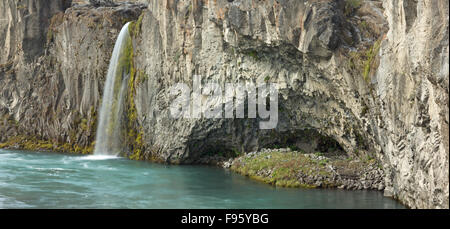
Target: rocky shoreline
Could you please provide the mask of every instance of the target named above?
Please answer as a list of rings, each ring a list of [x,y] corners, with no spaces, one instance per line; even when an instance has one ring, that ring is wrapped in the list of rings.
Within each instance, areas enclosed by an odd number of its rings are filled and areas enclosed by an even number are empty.
[[[198,162],[204,164],[216,165],[256,180],[276,186],[283,187],[326,188],[336,188],[350,190],[374,190],[383,191],[385,187],[384,182],[384,172],[377,160],[372,158],[362,159],[352,158],[340,152],[322,153],[306,153],[285,148],[283,149],[263,149],[259,151],[250,152],[235,158],[225,159],[227,158],[219,156],[205,157]]]

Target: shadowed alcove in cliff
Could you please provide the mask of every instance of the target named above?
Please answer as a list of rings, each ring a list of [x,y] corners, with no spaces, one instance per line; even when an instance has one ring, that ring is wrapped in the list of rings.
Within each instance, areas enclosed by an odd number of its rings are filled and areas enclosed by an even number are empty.
[[[292,111],[287,110],[285,100],[279,106],[279,120],[276,128],[265,130],[260,128],[260,124],[263,120],[259,118],[253,119],[246,118],[242,119],[200,119],[196,121],[192,130],[192,134],[183,143],[187,148],[181,147],[178,152],[184,153],[178,163],[204,163],[204,157],[235,157],[250,152],[254,152],[264,149],[288,149],[292,151],[297,151],[308,154],[328,154],[345,156],[347,153],[338,141],[332,136],[328,136],[320,130],[328,128],[333,129],[329,126],[323,127],[317,125],[318,121],[314,119],[314,116],[304,116],[300,115],[298,120],[292,118]],[[359,144],[355,147],[367,148]],[[247,111],[248,107],[246,103],[245,110]],[[209,128],[204,128],[205,124]],[[353,156],[353,151],[349,155]],[[296,101],[295,104],[301,104]]]
[[[330,137],[322,135],[315,130],[311,129],[309,130],[302,130],[290,131],[286,133],[281,133],[274,131],[270,131],[260,139],[257,147],[250,143],[246,147],[242,145],[233,144],[233,139],[230,135],[230,141],[225,140],[215,141],[209,138],[202,141],[198,141],[190,144],[189,152],[195,152],[190,154],[193,157],[187,161],[200,159],[203,156],[212,156],[216,155],[228,157],[238,156],[245,152],[257,151],[264,148],[271,149],[288,149],[294,151],[298,151],[306,153],[314,153],[340,155],[346,155],[346,153],[337,141]]]

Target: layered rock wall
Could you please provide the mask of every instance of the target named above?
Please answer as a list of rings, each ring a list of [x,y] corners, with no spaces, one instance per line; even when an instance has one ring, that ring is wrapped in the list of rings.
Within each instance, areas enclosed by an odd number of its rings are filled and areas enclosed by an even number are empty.
[[[82,152],[87,153],[91,152],[95,136],[97,115],[110,58],[116,38],[124,23],[128,21],[137,20],[143,7],[142,5],[122,4],[113,8],[96,8],[85,5],[79,5],[68,8],[70,2],[61,5],[61,1],[36,1],[28,1],[31,10],[36,6],[46,9],[47,14],[42,14],[39,10],[29,11],[25,18],[35,18],[32,25],[24,24],[21,17],[12,20],[5,24],[1,23],[2,27],[9,26],[11,31],[7,34],[20,34],[11,39],[0,40],[4,44],[15,44],[4,46],[12,53],[10,58],[1,62],[0,77],[0,90],[3,94],[0,98],[0,116],[4,125],[0,125],[2,132],[0,140],[5,141],[12,137],[16,137],[11,143],[20,148],[24,146],[26,139],[37,139],[51,142],[58,150]],[[5,9],[12,11],[17,10],[19,14],[23,9],[18,9],[14,4],[18,1],[4,1]],[[36,35],[30,34],[34,40],[20,38],[23,31],[35,31]],[[15,6],[7,8],[7,4]],[[13,37],[9,35],[5,38]]]
[[[387,187],[386,192],[397,197],[408,206],[423,208],[439,207],[448,208],[449,204],[449,172],[448,168],[449,158],[449,66],[449,49],[448,36],[449,10],[448,1],[422,0],[424,1],[384,1],[385,14],[390,28],[381,46],[380,55],[380,63],[376,75],[371,79],[374,87],[376,102],[374,106],[376,112],[372,119],[377,123],[374,127],[375,131],[376,143],[380,145],[385,166],[388,172],[386,177]]]
[[[226,0],[140,1],[148,4],[147,10],[141,5],[120,3],[117,7],[91,7],[79,1],[70,8],[70,1],[29,0],[20,2],[4,0],[0,2],[0,44],[7,54],[0,56],[0,129],[2,133],[0,140],[20,148],[33,138],[53,143],[53,151],[63,144],[66,151],[90,152],[95,136],[96,118],[110,55],[120,28],[128,21],[137,21],[132,25],[133,45],[133,74],[129,83],[127,113],[129,121],[128,142],[130,150],[124,154],[134,159],[156,160],[172,163],[195,163],[205,155],[218,154],[232,155],[244,151],[252,151],[265,147],[291,146],[307,151],[343,150],[354,157],[376,158],[382,163],[386,176],[386,194],[395,197],[412,208],[448,208],[448,165],[449,147],[448,124],[448,2],[443,0],[395,1],[360,1],[270,0],[262,1]],[[201,75],[203,83],[277,83],[279,92],[279,117],[277,129],[259,130],[259,119],[172,119],[169,106],[175,97],[170,94],[170,86],[180,82],[192,86],[194,75]]]

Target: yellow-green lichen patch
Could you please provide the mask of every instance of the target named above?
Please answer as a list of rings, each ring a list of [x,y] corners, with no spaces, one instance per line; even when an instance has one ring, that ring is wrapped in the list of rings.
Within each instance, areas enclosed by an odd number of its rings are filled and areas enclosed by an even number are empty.
[[[376,41],[372,47],[366,52],[366,59],[364,63],[364,69],[363,76],[366,82],[369,82],[370,80],[369,74],[371,73],[371,70],[377,68],[374,65],[376,57],[378,54],[380,49],[381,43],[380,41]]]
[[[39,139],[35,137],[23,136],[16,136],[8,139],[6,142],[0,143],[0,148],[5,148],[20,149],[32,151],[52,151],[69,153],[88,154],[92,154],[94,149],[94,145],[92,144],[87,147],[80,146],[76,144],[67,143],[63,143],[55,141],[45,140]]]
[[[381,46],[381,42],[382,41],[378,40],[371,46],[367,48],[362,48],[358,51],[350,52],[349,55],[349,62],[348,64],[349,68],[353,70],[362,75],[366,83],[370,83],[370,75],[373,74],[373,70],[377,69],[378,60],[377,57]]]
[[[134,58],[133,40],[129,38],[126,48],[125,56],[126,54],[127,58],[123,61],[127,61],[129,79],[128,77],[127,100],[126,106],[127,124],[126,122],[127,132],[126,141],[129,147],[131,152],[128,157],[133,160],[143,160],[143,151],[144,147],[143,138],[143,133],[142,128],[139,127],[137,110],[135,102],[136,88],[141,81],[146,79],[142,71],[137,71],[135,67]],[[129,31],[132,38],[140,33],[140,28],[142,21],[143,13],[136,22],[131,22],[129,26]]]
[[[137,37],[139,34],[140,36],[142,24],[143,18],[145,14],[145,11],[143,14],[142,12],[137,21],[134,21],[130,23],[129,28],[130,35],[133,37]]]
[[[140,70],[138,70],[136,74],[137,74],[136,82],[138,86],[139,85],[143,83],[148,80],[148,76],[144,71]]]

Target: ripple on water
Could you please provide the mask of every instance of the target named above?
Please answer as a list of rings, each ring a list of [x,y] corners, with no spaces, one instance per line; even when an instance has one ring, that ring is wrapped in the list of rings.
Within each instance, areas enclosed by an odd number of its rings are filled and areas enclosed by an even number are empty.
[[[20,201],[14,199],[9,197],[1,196],[0,194],[0,209],[13,208],[32,208],[33,206]]]
[[[373,192],[360,192],[329,190],[280,189],[249,180],[244,177],[225,172],[217,168],[197,166],[166,166],[140,162],[133,162],[118,157],[105,155],[75,156],[36,152],[2,151],[0,155],[0,208],[181,208],[401,208],[393,200],[384,198],[381,193]],[[15,160],[22,157],[23,161]]]

